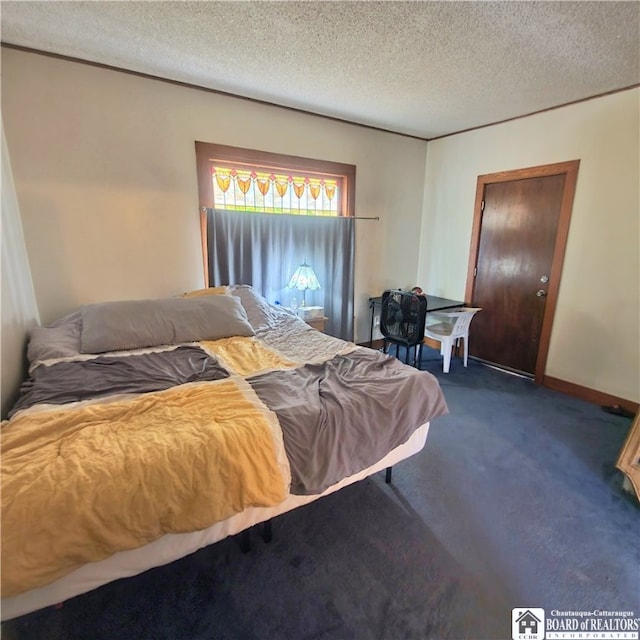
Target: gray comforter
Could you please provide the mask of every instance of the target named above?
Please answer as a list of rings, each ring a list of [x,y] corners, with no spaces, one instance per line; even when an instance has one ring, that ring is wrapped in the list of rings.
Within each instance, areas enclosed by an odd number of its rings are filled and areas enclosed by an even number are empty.
[[[43,365],[36,368],[22,386],[19,398],[9,414],[10,417],[19,411],[35,404],[62,404],[124,393],[142,393],[163,390],[177,385],[200,380],[215,380],[228,377],[229,373],[211,356],[198,347],[188,345],[165,351],[124,356],[101,356],[87,360],[61,362],[47,366]]]
[[[333,484],[374,464],[394,448],[405,442],[420,425],[447,412],[447,406],[436,379],[429,374],[403,365],[396,359],[368,349],[358,349],[348,354],[337,356],[323,363],[306,365],[293,370],[273,372],[251,378],[249,382],[262,401],[276,413],[283,432],[285,448],[291,467],[292,480],[291,493],[303,495],[320,493]]]

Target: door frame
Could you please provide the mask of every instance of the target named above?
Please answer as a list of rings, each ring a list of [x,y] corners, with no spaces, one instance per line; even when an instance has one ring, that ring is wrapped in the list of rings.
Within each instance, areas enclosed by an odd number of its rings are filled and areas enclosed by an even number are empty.
[[[580,159],[565,162],[504,171],[478,176],[474,208],[474,213],[465,296],[465,300],[473,305],[474,301],[475,278],[482,226],[482,204],[484,199],[485,187],[489,184],[565,174],[565,181],[558,223],[544,313],[535,367],[534,379],[536,384],[543,384],[545,369],[558,294],[577,180]]]

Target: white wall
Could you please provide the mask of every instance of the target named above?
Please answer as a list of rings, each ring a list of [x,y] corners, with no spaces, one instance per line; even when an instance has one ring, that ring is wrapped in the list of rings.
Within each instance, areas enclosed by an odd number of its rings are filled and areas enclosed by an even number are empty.
[[[464,298],[477,175],[577,159],[581,161],[564,265],[545,375],[638,402],[640,398],[640,163],[640,89],[634,89],[502,124],[430,142],[428,148],[424,212],[417,282],[435,293],[454,298]]]
[[[378,294],[388,285],[409,286],[416,275],[426,153],[425,142],[312,116],[112,71],[5,48],[2,52],[2,107],[37,299],[43,322],[49,322],[84,303],[112,299],[164,296],[203,286],[194,141],[198,140],[347,163],[356,165],[356,215],[381,217],[381,221],[357,222],[355,287],[356,295],[356,340],[368,339],[368,296]]]

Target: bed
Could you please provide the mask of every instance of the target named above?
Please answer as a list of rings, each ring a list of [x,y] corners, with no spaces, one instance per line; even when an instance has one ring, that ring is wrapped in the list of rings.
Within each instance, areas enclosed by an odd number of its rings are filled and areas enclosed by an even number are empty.
[[[430,421],[448,411],[436,378],[371,349],[322,334],[286,311],[270,304],[248,285],[208,289],[162,300],[124,301],[87,305],[47,327],[34,328],[28,345],[29,376],[8,419],[2,423],[2,619],[8,619],[60,602],[110,582],[167,563],[303,505],[386,468],[420,451],[426,443]]]

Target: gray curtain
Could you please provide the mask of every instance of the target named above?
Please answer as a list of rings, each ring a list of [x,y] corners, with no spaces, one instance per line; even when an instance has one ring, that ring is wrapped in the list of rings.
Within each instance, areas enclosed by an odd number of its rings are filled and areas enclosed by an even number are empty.
[[[321,305],[327,318],[326,333],[348,340],[353,340],[353,280],[355,241],[355,221],[351,218],[322,217],[225,211],[207,209],[207,232],[209,268],[209,281],[212,286],[227,284],[250,284],[270,302],[288,306],[294,297],[302,305],[302,292],[288,289],[287,285],[297,266],[306,261],[313,268],[322,287],[318,291],[306,291],[306,305]]]

